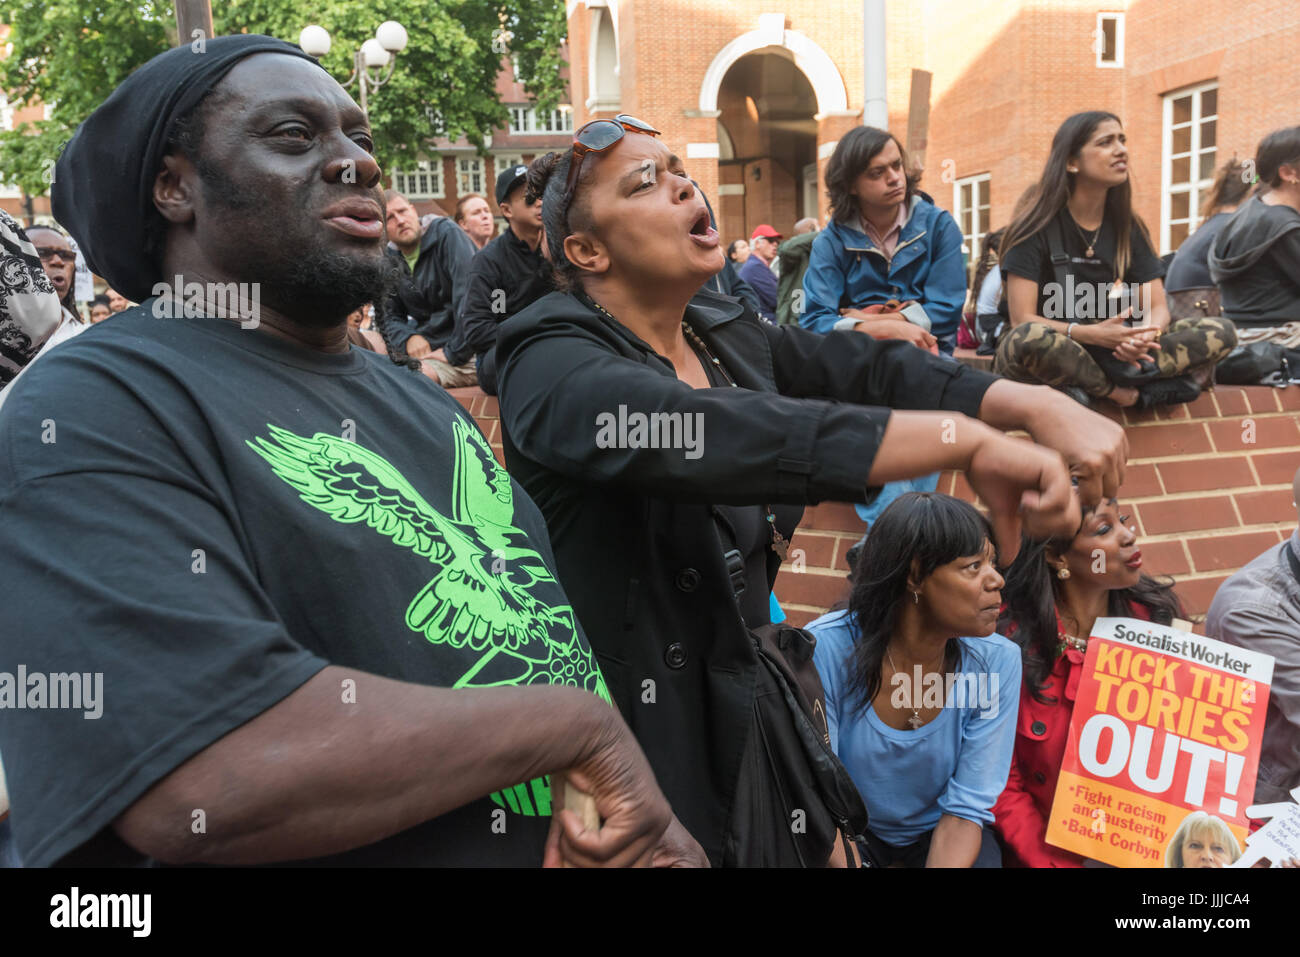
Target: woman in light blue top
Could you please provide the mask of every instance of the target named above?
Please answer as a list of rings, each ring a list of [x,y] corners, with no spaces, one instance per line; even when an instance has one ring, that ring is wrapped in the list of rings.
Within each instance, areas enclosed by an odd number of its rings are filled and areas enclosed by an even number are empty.
[[[1000,853],[991,831],[992,807],[1006,784],[1013,750],[1021,673],[1020,655],[1014,643],[994,633],[1003,587],[990,525],[973,507],[955,498],[931,493],[907,493],[893,502],[876,521],[856,562],[848,610],[829,613],[806,627],[818,638],[814,659],[824,685],[831,743],[866,801],[872,827],[867,837],[879,864],[903,866],[1000,866]]]

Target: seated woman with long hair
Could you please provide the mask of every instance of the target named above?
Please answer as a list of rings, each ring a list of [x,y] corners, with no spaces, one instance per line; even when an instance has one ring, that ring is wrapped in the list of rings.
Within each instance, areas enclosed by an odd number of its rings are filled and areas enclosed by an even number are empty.
[[[1126,138],[1118,116],[1098,110],[1072,115],[1057,129],[1043,173],[1001,239],[1001,261],[1010,326],[997,347],[994,370],[1019,381],[1044,383],[1067,390],[1083,403],[1106,397],[1122,407],[1193,401],[1210,377],[1214,364],[1231,352],[1237,340],[1232,322],[1222,318],[1187,318],[1171,323],[1162,282],[1164,267],[1154,251],[1146,227],[1133,208]]]
[[[1005,603],[998,630],[1017,642],[1023,654],[1023,679],[1013,761],[1007,784],[993,811],[1008,865],[1035,867],[1082,867],[1085,858],[1045,843],[1045,832],[1066,747],[1071,717],[1088,641],[1097,617],[1132,617],[1168,625],[1183,612],[1170,582],[1160,582],[1141,572],[1142,560],[1130,519],[1114,498],[1086,511],[1083,525],[1075,538],[1025,544],[1006,575]]]
[[[502,432],[507,466],[545,516],[564,588],[591,640],[613,700],[629,720],[681,822],[715,863],[763,862],[777,826],[789,842],[789,820],[769,821],[768,832],[746,831],[736,803],[751,798],[758,768],[754,689],[760,663],[749,629],[769,623],[769,595],[804,505],[826,499],[863,503],[880,484],[947,468],[962,469],[992,510],[1011,549],[1017,548],[1019,515],[1063,529],[1079,523],[1066,465],[1081,471],[1095,501],[1121,477],[1125,446],[1119,427],[1051,391],[1003,381],[898,342],[766,324],[739,301],[699,290],[725,261],[703,197],[648,123],[624,116],[578,129],[574,149],[537,158],[529,171],[530,191],[542,197],[545,232],[559,288],[502,325],[497,347]],[[1035,442],[1008,438],[998,429],[1025,427]]]
[[[993,806],[1006,782],[1013,749],[1021,669],[1019,648],[995,632],[1003,580],[997,569],[992,527],[970,504],[944,495],[911,492],[898,497],[878,518],[856,560],[848,610],[828,613],[806,627],[819,639],[813,656],[823,683],[832,744],[866,802],[870,823],[868,841],[880,866],[1000,867],[1000,850],[990,831]]]

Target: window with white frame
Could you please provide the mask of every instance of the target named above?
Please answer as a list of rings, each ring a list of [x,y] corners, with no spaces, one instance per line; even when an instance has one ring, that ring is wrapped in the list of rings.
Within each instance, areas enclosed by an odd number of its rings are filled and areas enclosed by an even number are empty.
[[[981,254],[984,240],[989,231],[990,219],[990,174],[985,173],[957,179],[954,183],[953,211],[963,238],[963,253],[967,255],[967,262],[977,262]]]
[[[1094,48],[1096,52],[1096,66],[1106,68],[1119,68],[1123,66],[1124,58],[1124,14],[1115,12],[1102,12],[1097,14],[1097,21],[1094,36]]]
[[[1211,82],[1166,95],[1163,99],[1162,190],[1160,241],[1162,252],[1174,251],[1200,223],[1200,207],[1213,182],[1217,153],[1217,82]]]
[[[507,169],[515,166],[524,165],[522,153],[503,153],[493,155],[494,170],[493,171],[493,180]]]
[[[440,158],[417,161],[414,167],[408,170],[398,170],[393,173],[393,182],[395,190],[412,200],[436,199],[444,197],[442,162]]]
[[[484,193],[486,176],[484,158],[477,156],[459,158],[457,162],[457,195],[462,196],[470,192]]]
[[[509,108],[510,116],[510,133],[539,135],[562,132],[569,132],[573,130],[571,109],[559,108],[548,111],[538,111],[535,107],[525,106],[514,106]]]

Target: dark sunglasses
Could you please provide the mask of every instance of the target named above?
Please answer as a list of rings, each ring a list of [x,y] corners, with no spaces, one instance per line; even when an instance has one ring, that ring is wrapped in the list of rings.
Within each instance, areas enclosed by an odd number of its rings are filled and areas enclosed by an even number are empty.
[[[75,262],[76,257],[76,253],[69,249],[56,247],[40,246],[34,246],[35,250],[42,261],[50,261],[58,257],[63,262]]]
[[[583,161],[588,154],[606,151],[622,139],[628,131],[655,136],[661,135],[659,131],[643,121],[626,114],[618,114],[613,120],[599,119],[585,124],[575,134],[563,202],[563,213],[566,218]]]

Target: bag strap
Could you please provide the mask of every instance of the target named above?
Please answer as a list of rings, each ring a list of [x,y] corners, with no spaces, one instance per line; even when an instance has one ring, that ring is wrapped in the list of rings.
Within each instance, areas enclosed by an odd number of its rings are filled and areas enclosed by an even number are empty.
[[[1047,237],[1050,258],[1055,280],[1063,294],[1067,286],[1068,267],[1070,260],[1069,256],[1064,250],[1064,239],[1059,214],[1048,223],[1047,230]]]

